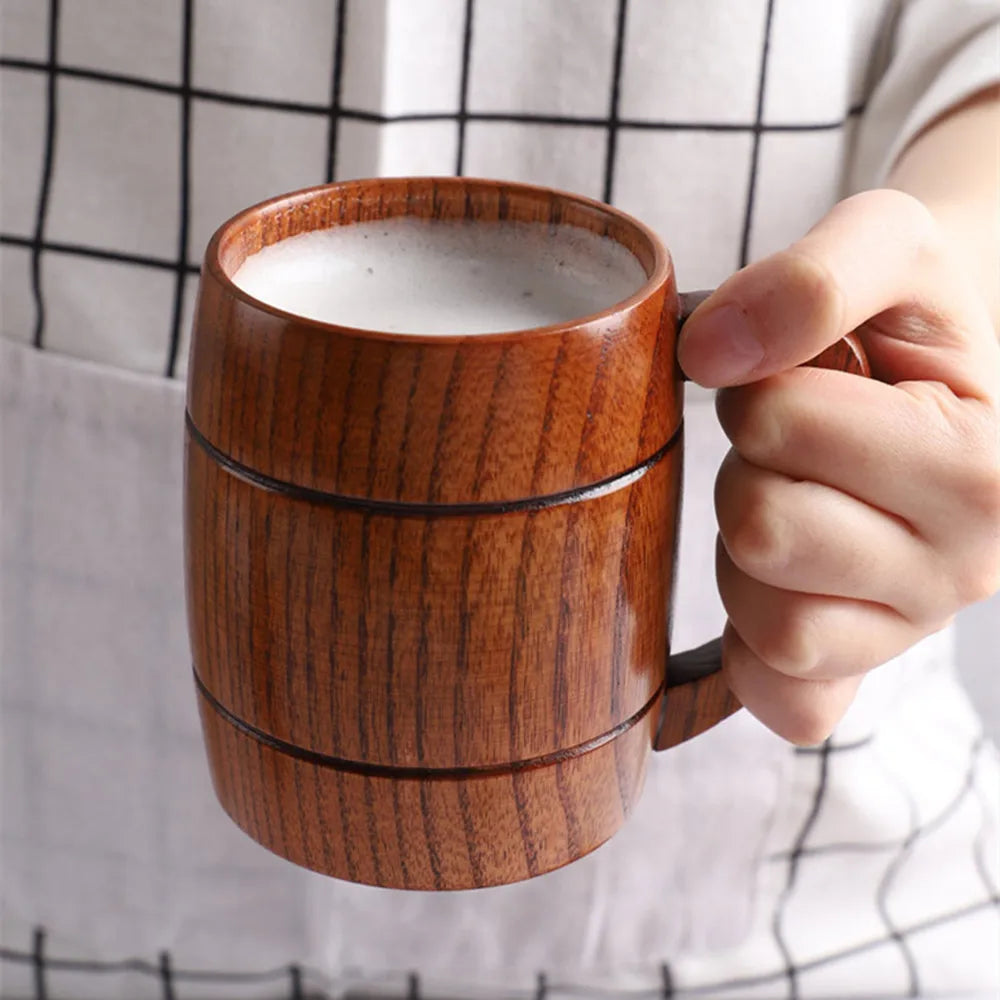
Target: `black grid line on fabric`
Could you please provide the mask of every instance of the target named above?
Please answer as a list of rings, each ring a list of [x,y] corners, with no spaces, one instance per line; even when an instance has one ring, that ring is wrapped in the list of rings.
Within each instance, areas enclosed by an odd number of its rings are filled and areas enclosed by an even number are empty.
[[[45,931],[41,928],[35,928],[33,935],[32,960],[33,968],[34,1000],[47,1000],[47,994],[45,970]]]
[[[174,378],[181,333],[185,297],[187,252],[190,210],[191,167],[190,159],[191,137],[191,86],[194,20],[193,7],[194,0],[184,0],[182,22],[181,78],[179,136],[179,188],[177,252],[170,336],[164,373],[167,378]]]
[[[1000,907],[1000,897],[992,896],[974,903],[910,924],[900,930],[903,935],[912,937],[954,921],[973,916],[983,911]],[[678,997],[703,997],[725,990],[763,986],[779,982],[786,977],[786,970],[771,973],[737,978],[684,988],[677,993]],[[887,939],[881,936],[835,952],[802,962],[797,967],[797,972],[802,973],[814,971],[832,964],[850,959],[887,945]],[[956,998],[955,991],[950,991],[946,994],[924,994],[924,1000],[931,1000],[936,995],[943,997]],[[902,1000],[907,994],[889,994],[895,1000]],[[981,997],[981,993],[970,994],[970,1000],[977,996]]]
[[[979,876],[987,892],[993,895],[999,895],[1000,891],[989,871],[985,853],[985,843],[988,834],[995,824],[995,820],[990,811],[986,800],[977,782],[974,788],[980,808],[981,819],[980,830],[974,844],[974,862]]]
[[[905,937],[895,925],[888,910],[888,896],[898,872],[911,854],[914,846],[918,840],[943,824],[956,812],[973,791],[979,757],[984,745],[984,739],[981,734],[972,744],[969,751],[969,760],[961,788],[937,816],[922,825],[915,823],[901,846],[898,854],[889,865],[877,889],[876,904],[881,917],[890,935],[899,948],[909,975],[911,996],[920,996],[920,981],[916,961]],[[913,814],[917,811],[911,796],[905,788]]]
[[[894,941],[902,959],[909,982],[909,994],[915,997],[920,995],[920,978],[915,957],[906,940],[895,925],[888,907],[888,896],[898,871],[912,851],[913,845],[920,835],[919,812],[913,796],[909,788],[900,783],[900,788],[906,800],[910,815],[910,831],[903,840],[896,855],[891,859],[876,889],[876,909],[890,938]],[[968,788],[968,784],[956,800],[960,802]]]
[[[134,973],[156,978],[161,976],[160,960],[152,961],[140,958],[109,960],[52,958],[46,953],[44,963],[46,969],[53,971],[102,975],[126,973]],[[173,983],[184,982],[215,984],[263,984],[269,982],[282,983],[288,979],[288,966],[258,971],[191,970],[175,968],[171,962],[171,976]],[[35,964],[35,951],[23,951],[0,945],[0,960],[18,964]],[[311,979],[323,980],[328,978],[317,970],[299,966],[304,976],[307,972]],[[44,938],[44,928],[38,928],[34,933],[35,939],[40,933]]]
[[[825,796],[829,774],[830,755],[828,751],[820,754],[817,780],[810,809],[795,840],[788,862],[788,871],[785,885],[777,902],[772,922],[772,932],[777,946],[786,966],[784,974],[787,980],[789,989],[789,1000],[799,1000],[798,975],[799,970],[794,964],[783,931],[783,924],[785,909],[793,891],[797,879],[799,864],[803,855],[802,850],[808,837],[816,822]]]
[[[41,243],[43,239],[48,209],[55,156],[57,117],[58,48],[60,0],[50,0],[48,14],[47,61],[40,66],[46,74],[46,103],[43,160],[37,200],[31,260],[31,282],[36,314],[32,342],[37,349],[43,346],[45,319],[45,309],[41,273]]]
[[[980,755],[987,744],[985,738],[981,735],[970,745],[969,756],[969,762],[961,786],[951,801],[934,817],[923,824],[917,829],[915,839],[925,836],[945,823],[960,807],[975,788],[975,778]]]
[[[304,1000],[302,977],[302,968],[297,964],[293,964],[289,966],[289,1000]]]
[[[86,245],[47,240],[37,241],[33,238],[3,233],[0,237],[0,245],[9,245],[47,252],[60,253],[140,266],[173,271],[177,266],[175,261],[169,259],[117,251]],[[196,275],[200,273],[200,265],[187,263],[184,271],[188,275]]]
[[[905,842],[907,838],[901,837],[893,840],[868,842],[860,841],[840,841],[827,844],[803,847],[798,853],[800,857],[815,857],[833,854],[875,854],[898,850]],[[773,852],[765,858],[769,862],[787,862],[793,854],[792,850]]]
[[[347,0],[339,0],[331,73],[331,99],[326,104],[269,99],[193,86],[191,75],[193,40],[193,0],[185,0],[181,82],[177,84],[58,63],[58,0],[50,0],[49,52],[46,60],[0,57],[0,68],[45,74],[47,79],[46,143],[34,231],[31,239],[19,234],[0,234],[0,243],[27,247],[31,252],[31,282],[36,310],[34,344],[43,346],[45,317],[41,269],[42,255],[49,251],[173,271],[174,290],[164,371],[169,378],[175,374],[182,329],[187,276],[199,273],[200,267],[187,261],[191,182],[191,118],[193,102],[202,100],[296,114],[321,115],[329,119],[326,169],[327,181],[334,178],[340,120],[354,120],[380,124],[411,121],[455,121],[459,127],[458,168],[461,173],[465,156],[465,126],[470,121],[565,127],[601,127],[608,132],[604,185],[605,200],[610,200],[614,181],[616,137],[620,130],[754,133],[756,149],[762,131],[801,132],[836,130],[864,108],[852,108],[844,118],[831,121],[769,125],[760,123],[760,105],[755,123],[663,121],[619,118],[617,111],[624,45],[627,0],[619,0],[612,85],[608,116],[576,116],[510,112],[470,112],[466,105],[472,51],[474,0],[467,0],[459,110],[455,111],[387,115],[341,106],[341,84],[348,9]],[[57,111],[57,79],[62,76],[119,86],[136,88],[178,97],[181,106],[180,155],[180,186],[176,259],[171,261],[147,255],[45,239],[44,230],[54,165]],[[753,211],[749,202],[745,230],[748,237]]]
[[[758,130],[763,134],[771,133],[835,131],[865,111],[865,105],[850,107],[845,116],[825,121],[782,123],[683,121],[630,118],[617,118],[616,128],[642,131],[752,133]],[[241,107],[325,117],[331,116],[331,102],[315,103],[257,97],[192,86],[190,92],[191,99]],[[466,122],[493,122],[515,124],[593,128],[608,128],[610,124],[608,117],[562,115],[528,112],[502,111],[468,111],[463,114]],[[74,66],[56,65],[56,75],[148,90],[179,97],[182,88],[175,84]],[[390,114],[339,106],[336,112],[337,119],[387,125],[410,122],[459,122],[460,112],[414,112]],[[45,61],[0,56],[0,69],[44,73],[49,71]]]
[[[767,71],[774,6],[774,0],[768,0],[766,12],[758,82],[757,100],[746,202],[740,248],[739,267],[745,267],[748,261],[754,213],[758,170],[765,98]]]
[[[455,175],[462,176],[464,172],[466,129],[468,118],[468,91],[471,66],[474,13],[474,0],[466,0],[464,12],[462,49],[457,120],[457,141]]]
[[[618,117],[623,66],[627,10],[627,0],[618,0],[609,101],[605,162],[602,198],[606,203],[611,203],[613,189],[619,125]]]
[[[869,736],[846,743],[835,743],[830,740],[816,746],[794,747],[795,755],[835,754],[862,749],[874,743],[874,736]]]
[[[102,973],[132,972],[157,977],[161,975],[160,964],[137,958],[109,961],[45,958],[46,968],[56,971]],[[260,972],[224,972],[212,970],[170,970],[173,982],[224,984],[261,983],[286,977],[286,966],[279,969]],[[722,991],[779,984],[786,978],[786,970],[780,969],[771,972],[677,988],[672,995],[677,999],[703,997]],[[899,930],[904,936],[912,937],[952,922],[967,918],[988,910],[1000,910],[1000,896],[992,894],[980,900],[907,925]],[[662,989],[642,989],[609,991],[577,984],[551,982],[547,984],[550,999],[560,996],[586,996],[634,1000],[663,997]],[[869,940],[799,963],[798,972],[809,972],[887,946],[890,942],[884,937]],[[35,964],[35,953],[0,946],[0,960],[20,964]],[[415,973],[409,973],[406,996],[420,998],[419,979]],[[508,990],[502,995],[509,999],[531,1000],[532,991]],[[309,970],[309,975],[329,982],[327,977],[314,970]],[[885,1000],[904,1000],[900,994],[889,994]],[[925,1000],[933,1000],[935,993],[925,994]],[[946,995],[955,999],[954,990]]]
[[[328,117],[325,171],[324,175],[327,183],[331,183],[335,178],[339,138],[339,122],[342,116],[341,101],[345,41],[347,28],[347,0],[337,0],[335,11],[336,22],[335,26],[334,47],[332,56],[330,98],[329,105],[325,110]]]
[[[162,996],[163,1000],[176,1000],[173,982],[172,965],[169,952],[165,951],[160,953],[158,965],[159,975],[162,991]]]
[[[672,1000],[676,995],[675,991],[673,974],[669,963],[662,963],[661,967],[662,995],[663,1000]]]
[[[548,982],[545,972],[538,972],[536,980],[536,986],[534,996],[534,1000],[547,1000],[548,996]]]
[[[934,816],[922,824],[913,828],[906,836],[887,841],[863,842],[841,842],[812,846],[799,845],[792,851],[776,852],[766,857],[769,862],[790,860],[794,853],[800,858],[833,853],[876,853],[891,850],[902,850],[916,840],[942,825],[959,809],[966,799],[975,789],[975,776],[979,757],[985,745],[984,737],[980,736],[970,745],[968,765],[960,787],[953,798]],[[995,894],[996,888],[988,880],[984,883],[988,894]]]

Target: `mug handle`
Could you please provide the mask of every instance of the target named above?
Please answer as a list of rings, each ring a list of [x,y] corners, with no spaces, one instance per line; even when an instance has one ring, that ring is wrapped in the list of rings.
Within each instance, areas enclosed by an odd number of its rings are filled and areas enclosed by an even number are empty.
[[[740,704],[725,683],[722,674],[722,645],[720,636],[694,649],[668,656],[663,697],[661,701],[659,721],[653,744],[655,750],[668,749],[708,729],[737,710]],[[841,370],[866,377],[871,375],[868,360],[856,335],[851,333],[807,362],[806,366]],[[702,301],[712,294],[711,289],[679,294],[678,330]]]

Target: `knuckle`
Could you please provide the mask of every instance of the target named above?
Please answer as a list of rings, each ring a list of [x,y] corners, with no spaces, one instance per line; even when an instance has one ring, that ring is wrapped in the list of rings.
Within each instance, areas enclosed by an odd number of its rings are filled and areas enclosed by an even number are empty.
[[[942,382],[923,381],[900,383],[901,387],[916,401],[919,408],[920,429],[928,445],[943,455],[949,471],[954,496],[976,523],[983,521],[990,525],[1000,524],[1000,421],[991,408],[958,396]]]
[[[971,507],[974,517],[993,529],[994,536],[1000,529],[1000,474],[995,470],[984,470],[982,474],[973,477],[973,481],[969,484],[967,502]]]
[[[991,596],[1000,588],[1000,447],[997,429],[992,421],[976,419],[960,424],[962,437],[958,452],[965,455],[958,486],[962,515],[956,522],[974,537],[975,544],[970,556],[964,560],[959,580],[958,595],[963,604],[975,603]]]
[[[801,244],[794,244],[777,255],[784,285],[783,293],[796,303],[796,308],[789,313],[797,316],[801,324],[818,329],[840,328],[847,308],[847,298],[846,293],[830,268],[823,260]]]
[[[763,382],[721,391],[717,396],[716,407],[721,426],[738,453],[756,464],[762,464],[783,451],[786,446],[787,421],[782,419],[778,396],[773,379],[768,382]]]
[[[962,602],[955,592],[948,593],[947,585],[929,581],[925,587],[910,587],[894,609],[911,626],[923,635],[928,635],[939,631],[950,623],[951,618]],[[945,574],[941,574],[937,577],[938,581],[946,580]]]
[[[910,382],[901,384],[920,406],[919,423],[928,451],[938,455],[937,491],[940,510],[949,512],[946,520],[940,515],[943,533],[939,540],[939,579],[945,589],[942,594],[953,610],[987,599],[1000,589],[1000,428],[993,410],[958,397],[943,384],[928,382]]]
[[[813,619],[809,615],[792,613],[785,616],[780,623],[763,632],[758,638],[756,654],[770,667],[787,676],[805,678],[816,671],[820,662]]]
[[[969,475],[964,485],[965,500],[974,516],[992,526],[1000,525],[1000,456],[996,442],[980,440],[973,445],[973,452],[969,467]]]
[[[778,514],[773,503],[768,502],[767,492],[760,483],[747,486],[739,504],[728,508],[727,513],[720,517],[720,529],[726,548],[735,564],[741,569],[752,576],[766,570],[777,570],[788,562],[788,542],[784,528],[784,520]]]
[[[896,208],[900,214],[915,226],[933,227],[934,223],[933,215],[924,203],[918,198],[902,190],[894,188],[882,188],[870,193],[887,204]]]
[[[961,608],[987,600],[1000,590],[1000,543],[995,540],[985,558],[970,560],[956,582],[956,605]]]
[[[786,738],[800,745],[815,745],[821,743],[830,736],[853,700],[864,675],[853,675],[833,680],[797,682],[796,697],[791,701]]]
[[[909,235],[909,241],[914,251],[918,254],[931,251],[935,254],[939,253],[942,246],[942,238],[940,228],[932,212],[919,198],[898,189],[885,188],[863,193],[855,197],[878,203],[876,207],[896,220],[896,225]]]
[[[829,738],[840,718],[840,713],[833,710],[820,699],[803,699],[787,717],[781,735],[790,742],[798,746],[806,747],[819,745]]]

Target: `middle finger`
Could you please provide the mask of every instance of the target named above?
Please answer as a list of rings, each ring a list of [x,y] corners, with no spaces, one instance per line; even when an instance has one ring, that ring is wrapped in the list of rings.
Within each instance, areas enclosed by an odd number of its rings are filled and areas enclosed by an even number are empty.
[[[919,394],[894,386],[832,370],[800,368],[745,386],[718,392],[716,405],[722,429],[740,454],[754,464],[796,478],[824,484],[903,519],[924,537],[946,536],[955,523],[954,499],[977,466],[967,453],[977,436],[967,432],[973,421],[968,404],[939,386]]]
[[[946,577],[936,570],[937,555],[904,521],[829,486],[806,480],[799,480],[752,464],[731,449],[721,466],[716,480],[715,503],[720,533],[730,558],[744,573],[774,587],[792,591],[875,602],[892,607],[915,622],[935,619],[950,600],[948,593],[934,583]],[[919,589],[912,586],[915,579],[923,582]]]

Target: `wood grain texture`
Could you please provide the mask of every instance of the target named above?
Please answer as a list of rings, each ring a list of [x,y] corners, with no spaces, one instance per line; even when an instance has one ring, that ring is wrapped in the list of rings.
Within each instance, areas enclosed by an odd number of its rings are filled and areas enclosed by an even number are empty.
[[[340,877],[393,886],[453,888],[509,882],[565,864],[608,838],[631,809],[640,788],[663,681],[680,471],[680,394],[674,354],[677,301],[669,257],[651,233],[605,206],[542,189],[475,181],[434,179],[350,183],[294,194],[248,211],[220,230],[208,250],[200,288],[189,370],[186,476],[187,593],[193,658],[215,787],[226,809],[249,834],[287,858]],[[404,214],[416,218],[574,224],[612,236],[633,250],[648,274],[648,283],[627,302],[587,320],[529,332],[468,337],[389,336],[302,320],[251,300],[228,280],[248,252],[313,228]]]
[[[594,739],[633,715],[660,689],[667,647],[666,620],[676,520],[668,516],[680,478],[680,447],[671,448],[634,483],[587,500],[495,514],[454,516],[386,514],[294,499],[259,488],[222,467],[189,436],[187,461],[189,618],[196,670],[205,687],[239,718],[273,736],[315,751],[359,761],[431,767],[476,766],[529,759]]]
[[[251,837],[281,856],[313,870],[356,882],[406,889],[447,890],[514,882],[550,871],[592,851],[619,830],[641,792],[656,713],[651,711],[622,735],[592,751],[551,765],[455,778],[450,775],[393,777],[367,774],[326,766],[278,751],[244,733],[199,696],[199,704],[214,788],[226,812]]]
[[[193,664],[213,781],[220,801],[245,832],[282,856],[326,874],[384,886],[449,889],[499,884],[539,874],[584,855],[613,834],[636,802],[661,708],[681,480],[681,392],[675,354],[678,302],[669,256],[651,231],[608,206],[541,188],[462,178],[347,182],[285,196],[248,210],[221,228],[209,246],[201,278],[188,373],[185,505],[186,585]],[[649,277],[633,297],[592,318],[537,330],[466,337],[386,335],[311,322],[266,306],[234,287],[229,277],[251,251],[314,228],[403,215],[419,218],[571,224],[609,235],[634,251]],[[669,689],[659,744],[690,738],[734,710],[737,705],[716,676]]]
[[[188,409],[197,428],[223,453],[275,479],[346,495],[434,503],[520,499],[580,487],[621,473],[650,455],[670,437],[680,420],[680,398],[670,354],[676,302],[670,259],[649,232],[599,204],[541,189],[460,179],[419,179],[345,183],[291,195],[246,212],[221,230],[209,245],[203,270],[189,370]],[[405,337],[356,331],[301,319],[261,305],[227,280],[248,254],[278,240],[320,227],[405,214],[415,218],[506,220],[572,224],[613,236],[634,251],[650,276],[646,288],[612,313],[527,334]],[[322,400],[322,419],[317,419],[316,401]]]
[[[667,688],[662,699],[661,720],[654,741],[654,750],[666,750],[696,736],[710,728],[742,706],[726,685],[721,670],[717,670],[708,676],[696,682]]]
[[[857,335],[849,332],[845,337],[822,352],[806,363],[807,367],[817,367],[843,371],[865,377],[871,377],[869,361]]]

